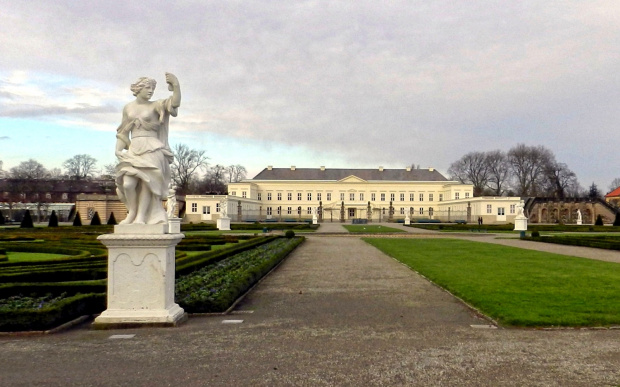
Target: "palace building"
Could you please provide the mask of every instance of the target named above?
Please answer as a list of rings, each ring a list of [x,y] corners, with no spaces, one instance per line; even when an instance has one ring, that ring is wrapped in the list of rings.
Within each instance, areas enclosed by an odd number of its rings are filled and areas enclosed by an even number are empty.
[[[269,166],[253,178],[228,185],[228,195],[186,195],[186,222],[214,221],[220,216],[222,204],[227,206],[227,215],[234,221],[310,221],[315,211],[320,221],[350,221],[354,219],[364,219],[371,222],[403,221],[408,216],[411,221],[476,222],[480,216],[485,223],[512,223],[516,214],[516,206],[521,199],[517,197],[473,197],[473,185],[448,180],[434,168],[421,169],[408,167],[404,169],[388,169],[381,167],[375,169],[309,168],[274,168]]]

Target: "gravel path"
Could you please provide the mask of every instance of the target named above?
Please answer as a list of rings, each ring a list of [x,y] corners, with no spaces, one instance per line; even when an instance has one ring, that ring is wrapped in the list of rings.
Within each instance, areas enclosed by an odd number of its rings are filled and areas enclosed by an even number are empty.
[[[32,337],[0,337],[0,385],[7,386],[158,386],[173,385],[196,386],[580,386],[607,386],[620,384],[620,330],[529,330],[490,328],[487,320],[477,315],[450,295],[359,239],[308,236],[308,240],[242,301],[231,315],[194,317],[179,328],[106,331],[92,331],[87,325],[61,334]],[[110,338],[115,335],[136,335],[131,338]],[[244,320],[240,323],[222,323],[226,320]]]

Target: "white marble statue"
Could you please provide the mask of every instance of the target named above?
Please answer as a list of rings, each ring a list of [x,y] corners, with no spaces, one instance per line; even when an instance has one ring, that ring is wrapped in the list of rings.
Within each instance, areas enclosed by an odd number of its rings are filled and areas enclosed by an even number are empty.
[[[518,216],[524,216],[524,201],[522,200],[516,205],[517,215]]]
[[[579,208],[577,211],[577,220],[578,224],[582,224],[582,214]]]
[[[166,206],[166,210],[168,218],[172,218],[175,217],[175,212],[177,204],[176,195],[176,191],[175,187],[171,185],[169,191],[169,193],[167,197]]]
[[[221,218],[225,218],[227,217],[228,203],[228,199],[226,198],[221,201],[220,202],[220,210]]]
[[[177,77],[166,72],[166,81],[172,94],[169,98],[150,102],[157,81],[146,77],[139,78],[136,83],[131,85],[131,90],[136,97],[135,101],[129,103],[124,107],[122,121],[117,130],[117,139],[115,153],[119,161],[116,170],[117,193],[121,201],[126,205],[128,212],[126,219],[120,224],[155,224],[167,222],[167,215],[161,203],[167,198],[171,176],[170,167],[174,157],[168,143],[168,132],[169,116],[177,116],[181,98],[180,86]]]

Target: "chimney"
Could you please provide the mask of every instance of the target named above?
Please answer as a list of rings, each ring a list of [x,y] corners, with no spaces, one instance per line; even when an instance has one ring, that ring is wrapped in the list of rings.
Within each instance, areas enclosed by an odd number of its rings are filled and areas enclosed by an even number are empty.
[[[273,168],[272,164],[271,166],[270,164],[267,168],[267,170],[271,171]]]
[[[320,169],[321,171],[325,171],[325,166],[321,166]]]
[[[379,166],[379,171],[383,172],[382,171],[384,170],[383,166]]]
[[[297,170],[296,169],[296,167],[295,166],[291,166],[291,168],[289,168],[293,171]]]

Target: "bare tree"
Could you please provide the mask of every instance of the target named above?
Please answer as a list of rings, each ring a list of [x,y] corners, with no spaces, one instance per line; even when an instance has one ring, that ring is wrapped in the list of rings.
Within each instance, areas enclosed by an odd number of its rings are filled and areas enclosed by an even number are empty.
[[[555,163],[555,158],[552,152],[543,146],[527,146],[524,144],[519,144],[508,151],[507,155],[515,181],[514,189],[519,196],[536,196],[542,191],[546,181],[546,172],[553,163]]]
[[[29,202],[37,204],[37,221],[41,220],[41,209],[42,203],[46,201],[46,197],[43,193],[49,190],[49,173],[43,165],[34,159],[30,159],[21,163],[18,166],[11,168],[11,175],[8,184],[12,202]],[[12,206],[10,205],[10,210],[12,213]]]
[[[227,167],[217,164],[207,169],[207,171],[204,177],[198,185],[198,189],[200,192],[212,194],[224,194],[227,192],[226,179],[227,171]]]
[[[33,159],[28,160],[20,163],[18,166],[11,168],[11,177],[15,179],[22,179],[35,180],[47,178],[49,175],[49,173],[43,165],[37,161]]]
[[[92,177],[96,169],[96,159],[87,154],[78,154],[67,160],[63,163],[63,167],[67,170],[67,174],[71,179],[80,180]]]
[[[448,170],[448,173],[453,180],[457,180],[465,184],[472,184],[474,187],[474,196],[480,196],[487,184],[489,179],[489,170],[486,160],[486,156],[484,152],[472,152],[463,156],[462,158],[451,164]]]
[[[228,176],[229,178],[229,182],[238,182],[246,178],[247,171],[245,167],[241,165],[230,165],[227,169]]]
[[[188,193],[192,181],[195,177],[197,171],[206,168],[208,158],[205,154],[205,150],[199,151],[200,150],[190,149],[186,144],[178,144],[174,147],[173,151],[175,159],[171,167],[172,179],[177,187],[177,193],[184,194]]]
[[[58,180],[63,178],[62,170],[59,168],[53,168],[49,170],[49,176],[51,179]]]
[[[547,195],[552,196],[558,199],[562,199],[566,198],[568,191],[572,188],[579,186],[575,173],[569,169],[565,163],[559,163],[555,162],[549,165],[548,165],[546,170],[548,189]]]
[[[608,188],[610,192],[620,187],[620,178],[614,178],[610,184]]]
[[[506,154],[499,150],[491,151],[486,153],[486,162],[488,170],[488,181],[487,185],[490,190],[492,195],[501,196],[505,193],[505,188],[509,183],[511,175],[510,168]]]

